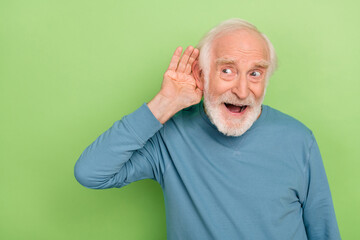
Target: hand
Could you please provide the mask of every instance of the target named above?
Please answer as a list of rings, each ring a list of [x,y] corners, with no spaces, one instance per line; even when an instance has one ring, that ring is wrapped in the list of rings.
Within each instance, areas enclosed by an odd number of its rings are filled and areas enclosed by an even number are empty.
[[[168,68],[164,75],[162,86],[159,94],[175,102],[181,110],[182,109],[198,103],[199,103],[202,97],[203,93],[197,86],[196,81],[193,76],[191,71],[192,65],[199,55],[199,50],[189,45],[181,57],[182,47],[179,47],[175,50]]]
[[[190,46],[188,46],[181,58],[182,47],[179,47],[175,50],[168,68],[164,75],[162,86],[160,92],[147,104],[150,110],[159,121],[163,124],[176,113],[186,107],[199,103],[202,97],[203,93],[197,86],[196,81],[192,74],[191,70],[193,62],[196,60],[199,54],[199,50]]]

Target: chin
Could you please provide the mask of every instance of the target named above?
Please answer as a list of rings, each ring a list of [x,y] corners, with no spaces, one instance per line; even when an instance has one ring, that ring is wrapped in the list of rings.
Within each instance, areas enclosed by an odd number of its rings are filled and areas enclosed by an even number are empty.
[[[208,116],[210,120],[217,128],[220,132],[227,136],[240,136],[246,132],[253,124],[259,116],[261,112],[261,108],[262,100],[257,102],[253,96],[249,96],[246,100],[240,100],[234,95],[230,93],[226,93],[222,95],[216,99],[210,94],[204,92],[204,105]],[[237,108],[239,110],[234,110],[234,108],[229,108],[229,105],[242,106]]]

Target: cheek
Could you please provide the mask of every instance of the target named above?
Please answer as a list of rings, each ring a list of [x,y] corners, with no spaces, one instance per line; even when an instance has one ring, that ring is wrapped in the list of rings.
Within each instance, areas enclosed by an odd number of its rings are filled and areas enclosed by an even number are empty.
[[[225,81],[218,76],[215,71],[211,71],[209,77],[209,92],[214,95],[218,96],[230,90],[232,87],[231,81]]]
[[[265,87],[266,86],[262,83],[258,83],[254,84],[251,84],[250,87],[251,91],[257,99],[261,98],[264,93]]]
[[[232,86],[230,82],[227,82],[218,78],[213,78],[210,80],[209,87],[209,92],[213,94],[214,95],[218,96],[223,94],[228,91],[231,90]]]

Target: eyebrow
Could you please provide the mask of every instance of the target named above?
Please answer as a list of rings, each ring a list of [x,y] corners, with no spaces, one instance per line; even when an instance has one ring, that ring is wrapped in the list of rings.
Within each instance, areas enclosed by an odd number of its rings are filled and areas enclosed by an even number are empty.
[[[261,61],[255,63],[255,67],[266,68],[268,68],[270,66],[270,62],[265,60],[261,60]]]
[[[216,60],[216,65],[227,64],[235,64],[235,59],[223,58],[219,58],[217,59]]]
[[[216,60],[216,65],[227,64],[235,64],[236,62],[236,60],[235,59],[225,58],[219,58],[217,59]],[[265,60],[261,60],[259,61],[254,63],[255,68],[256,67],[263,68],[268,68],[270,66],[270,62]]]

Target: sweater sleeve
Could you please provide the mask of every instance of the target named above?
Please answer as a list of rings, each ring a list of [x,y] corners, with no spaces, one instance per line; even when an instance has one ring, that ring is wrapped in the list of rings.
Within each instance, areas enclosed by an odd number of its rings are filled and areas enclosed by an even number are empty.
[[[305,200],[303,204],[303,219],[307,234],[309,240],[336,240],[341,239],[338,227],[334,209],[330,190],[323,163],[317,143],[313,135],[312,136],[312,143],[310,147],[307,168],[306,166],[305,175],[307,178],[307,187],[306,192],[307,192]]]
[[[98,189],[102,189],[115,187],[120,188],[132,182],[143,179],[148,178],[155,180],[162,184],[161,167],[157,152],[159,135],[157,134],[163,125],[157,120],[145,103],[142,106],[132,113],[115,122],[108,130],[103,133],[83,151],[76,163],[74,169],[74,173],[75,177],[80,184],[88,188]]]

